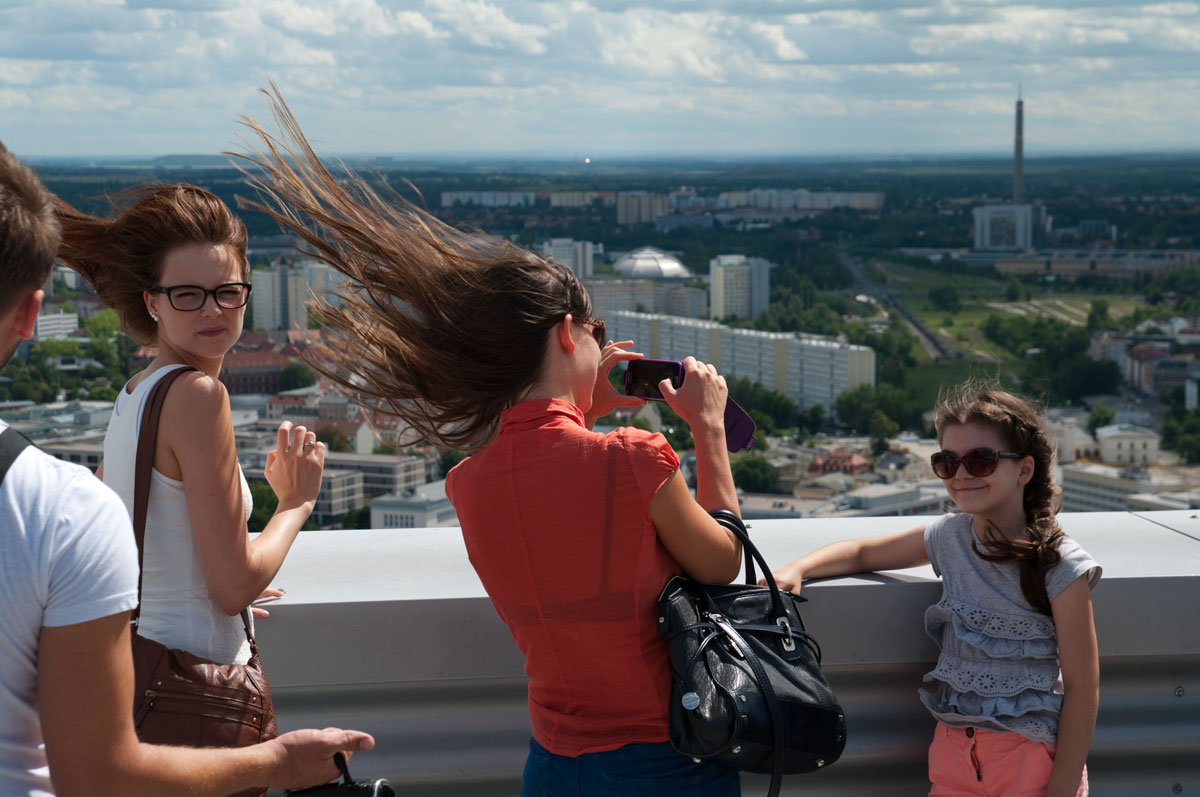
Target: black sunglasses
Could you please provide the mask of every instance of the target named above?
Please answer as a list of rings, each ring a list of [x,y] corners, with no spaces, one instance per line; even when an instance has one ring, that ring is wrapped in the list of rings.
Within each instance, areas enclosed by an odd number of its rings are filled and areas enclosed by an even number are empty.
[[[606,341],[606,331],[604,322],[600,319],[594,319],[590,322],[592,325],[592,334],[598,345],[602,349],[604,348]]]
[[[204,305],[208,296],[212,295],[216,304],[220,307],[228,309],[237,309],[246,305],[252,286],[249,282],[234,282],[220,285],[211,290],[195,285],[158,286],[150,289],[151,292],[166,294],[171,305],[175,310],[185,312],[198,310]]]
[[[1025,456],[1016,452],[999,450],[981,447],[969,451],[960,456],[945,449],[932,454],[930,460],[933,471],[940,479],[951,479],[957,473],[960,463],[964,466],[968,474],[977,477],[989,476],[997,469],[1000,459],[1020,459]]]

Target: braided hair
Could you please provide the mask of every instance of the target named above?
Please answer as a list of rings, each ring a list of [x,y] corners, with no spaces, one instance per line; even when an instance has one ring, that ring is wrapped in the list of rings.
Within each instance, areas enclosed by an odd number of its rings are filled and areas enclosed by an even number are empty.
[[[1061,490],[1054,481],[1052,471],[1055,459],[1055,447],[1047,432],[1041,412],[1028,401],[998,388],[967,381],[940,399],[933,418],[939,442],[948,427],[974,423],[993,429],[1003,438],[1010,449],[1033,459],[1034,473],[1024,488],[1025,534],[1009,540],[996,529],[984,529],[983,551],[973,540],[974,552],[985,560],[994,562],[1017,561],[1020,566],[1020,582],[1023,596],[1034,609],[1045,615],[1051,615],[1051,607],[1045,584],[1046,574],[1062,560],[1058,547],[1064,534],[1055,517],[1059,507]]]

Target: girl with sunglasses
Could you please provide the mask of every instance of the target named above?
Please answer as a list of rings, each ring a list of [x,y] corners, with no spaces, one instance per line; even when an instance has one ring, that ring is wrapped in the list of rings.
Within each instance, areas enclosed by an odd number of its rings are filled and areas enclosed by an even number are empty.
[[[615,391],[607,376],[617,363],[640,357],[630,341],[608,342],[582,285],[568,269],[500,238],[456,229],[394,196],[383,199],[356,176],[329,173],[278,95],[271,97],[282,141],[250,122],[269,152],[248,158],[247,174],[271,201],[266,211],[321,259],[350,278],[341,309],[320,303],[313,311],[325,324],[323,350],[312,365],[371,410],[403,419],[415,439],[473,453],[449,473],[445,489],[457,512],[470,561],[526,661],[532,737],[521,791],[523,795],[731,797],[740,793],[737,771],[677,754],[668,743],[667,718],[670,678],[666,645],[656,630],[656,600],[668,578],[682,571],[705,581],[727,582],[738,573],[741,546],[706,511],[738,506],[724,439],[725,382],[712,367],[688,358],[682,386],[661,385],[669,405],[689,424],[696,441],[697,499],[692,498],[679,467],[680,459],[662,436],[630,427],[603,434],[591,431],[596,420],[618,407],[644,403]]]
[[[930,462],[958,510],[896,535],[834,543],[792,562],[773,573],[780,587],[799,592],[802,579],[931,565],[943,580],[943,598],[925,612],[925,628],[941,648],[936,667],[926,675],[919,696],[938,723],[929,753],[930,795],[1087,795],[1086,761],[1098,708],[1099,667],[1090,591],[1100,579],[1101,567],[1073,540],[1065,536],[1055,520],[1058,489],[1053,480],[1054,446],[1036,409],[1010,393],[966,384],[938,404],[934,421],[941,449]]]
[[[151,362],[119,391],[104,442],[104,458],[97,473],[132,509],[139,421],[151,389],[168,373],[187,367],[197,369],[179,376],[166,394],[158,429],[146,521],[139,635],[222,664],[246,663],[252,655],[240,615],[256,598],[283,594],[267,588],[312,509],[321,484],[324,450],[311,431],[285,421],[279,428],[276,448],[268,454],[265,477],[279,498],[278,510],[255,540],[247,536],[252,497],[237,458],[229,397],[218,377],[225,356],[239,339],[250,290],[246,227],[218,197],[193,185],[149,185],[119,197],[120,212],[112,220],[85,215],[59,200],[56,209],[63,234],[58,259],[85,277],[105,304],[116,311],[127,336],[157,350]]]

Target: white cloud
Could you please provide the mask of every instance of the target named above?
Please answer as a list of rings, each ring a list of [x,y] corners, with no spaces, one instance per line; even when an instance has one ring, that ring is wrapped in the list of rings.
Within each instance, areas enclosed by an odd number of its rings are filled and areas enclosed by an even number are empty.
[[[807,58],[806,54],[787,38],[782,26],[769,24],[761,22],[755,22],[749,28],[757,34],[772,48],[779,59],[786,61],[802,60]]]
[[[1083,139],[1066,131],[1092,124],[1084,108],[1117,108],[1140,119],[1139,125],[1106,125],[1116,141],[1140,136],[1148,148],[1194,139],[1199,104],[1185,99],[1200,77],[1200,3],[1167,1],[1144,6],[1124,0],[933,0],[880,0],[734,3],[728,0],[131,0],[0,0],[0,134],[19,151],[216,151],[231,145],[238,114],[264,110],[253,91],[274,76],[309,132],[332,152],[439,149],[540,151],[566,147],[675,151],[748,148],[780,152],[843,149],[957,149],[989,146],[1008,137],[1017,81],[1025,85],[1032,135],[1057,136],[1064,147]]]
[[[426,0],[426,6],[443,22],[453,27],[477,46],[498,49],[510,49],[529,55],[540,55],[546,52],[546,45],[540,40],[550,34],[550,29],[539,25],[522,23],[512,20],[503,8],[484,0]]]

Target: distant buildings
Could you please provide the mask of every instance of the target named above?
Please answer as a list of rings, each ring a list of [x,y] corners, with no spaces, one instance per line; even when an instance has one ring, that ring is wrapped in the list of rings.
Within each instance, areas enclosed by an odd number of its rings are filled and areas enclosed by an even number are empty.
[[[64,339],[72,335],[79,327],[79,318],[77,313],[45,308],[39,314],[35,322],[34,339],[39,341],[53,339]]]
[[[661,281],[649,279],[631,279],[597,278],[584,280],[583,284],[591,299],[594,313],[603,319],[617,310],[659,313],[694,318],[706,316],[708,312],[708,291],[703,288],[688,286],[676,281]]]
[[[1152,429],[1130,424],[1115,424],[1096,429],[1095,436],[1099,446],[1101,460],[1107,463],[1118,464],[1154,464],[1159,462],[1159,451],[1160,435]]]
[[[1033,226],[1034,220],[1033,205],[985,205],[974,208],[974,249],[979,250],[1027,250],[1033,247]]]
[[[371,527],[378,529],[424,528],[458,526],[456,513],[445,493],[445,479],[389,495],[381,496],[373,501],[371,507]]]
[[[994,262],[997,272],[1005,276],[1052,276],[1057,279],[1072,281],[1084,276],[1095,276],[1118,280],[1131,280],[1141,275],[1152,278],[1177,269],[1200,266],[1200,250],[1131,250],[1057,249],[999,258]]]
[[[719,320],[735,318],[754,318],[767,309],[769,302],[769,272],[772,264],[761,258],[750,258],[740,254],[720,255],[710,260],[710,304],[712,317]]]
[[[634,191],[632,192],[619,192],[616,199],[617,221],[618,225],[633,225],[647,223],[652,223],[660,216],[666,214],[668,209],[667,196],[662,194],[656,194],[645,191]]]
[[[1136,495],[1145,494],[1182,492],[1187,486],[1181,481],[1154,477],[1142,467],[1126,468],[1097,464],[1069,464],[1061,466],[1062,510],[1066,512],[1129,511],[1131,499]]]
[[[543,242],[541,247],[542,253],[552,258],[557,262],[571,270],[578,278],[583,279],[591,278],[593,271],[595,245],[589,241],[579,241],[569,238],[553,238]]]
[[[817,337],[727,327],[715,322],[664,315],[616,311],[606,317],[611,337],[618,340],[632,339],[639,351],[652,358],[681,360],[690,355],[713,364],[727,377],[744,377],[787,396],[802,409],[818,404],[831,409],[840,393],[859,385],[875,383],[875,352],[870,348]]]
[[[252,285],[251,300],[253,318],[253,329],[269,330],[307,329],[308,282],[304,266],[274,265],[268,268],[251,270]]]
[[[682,280],[692,275],[678,258],[657,248],[647,246],[636,249],[624,255],[617,260],[613,267],[623,276],[632,279],[667,280]]]
[[[442,192],[441,197],[441,207],[448,208],[458,205],[473,205],[483,207],[530,207],[534,205],[536,193],[527,191],[457,191],[453,192]]]

